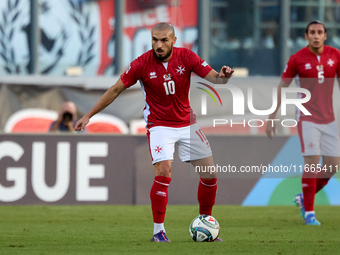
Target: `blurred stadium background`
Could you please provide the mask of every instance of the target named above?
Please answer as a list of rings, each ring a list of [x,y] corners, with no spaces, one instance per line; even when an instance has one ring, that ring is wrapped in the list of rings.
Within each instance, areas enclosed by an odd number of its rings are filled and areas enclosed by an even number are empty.
[[[317,19],[325,23],[328,30],[327,44],[340,49],[340,0],[330,0],[143,0],[1,0],[0,6],[0,204],[90,204],[94,203],[119,204],[148,204],[153,173],[149,158],[147,140],[145,132],[142,110],[144,106],[143,96],[138,84],[127,90],[110,106],[92,120],[85,134],[47,134],[50,124],[56,119],[62,102],[71,100],[78,106],[78,118],[90,110],[106,89],[113,85],[132,60],[151,48],[150,29],[158,22],[168,22],[174,25],[178,39],[176,46],[190,48],[217,70],[224,64],[236,69],[235,76],[229,83],[240,87],[245,92],[249,86],[254,88],[254,106],[258,109],[268,109],[272,103],[271,90],[279,85],[280,77],[289,56],[307,45],[304,36],[305,27],[312,20]],[[297,166],[303,164],[296,128],[278,128],[279,137],[271,141],[265,136],[265,128],[238,125],[231,127],[212,128],[212,123],[200,118],[202,130],[209,136],[217,163],[238,166],[267,164]],[[226,175],[221,175],[217,204],[268,205],[291,205],[291,198],[300,191],[299,178],[262,178],[267,176],[260,173],[240,178],[230,178]],[[176,158],[172,185],[169,200],[169,204],[195,204],[197,180],[190,177],[188,165],[182,164]],[[334,177],[325,190],[318,194],[317,204],[340,205],[339,193],[340,189],[340,180]],[[214,108],[214,118],[232,119],[232,100],[226,99],[222,108]],[[339,123],[339,88],[335,83],[334,101],[336,117]],[[246,108],[245,120],[258,119]],[[294,119],[294,108],[290,108],[285,118]],[[191,96],[200,97],[201,91],[193,90]],[[208,108],[215,107],[211,101]],[[262,121],[268,116],[261,116]]]

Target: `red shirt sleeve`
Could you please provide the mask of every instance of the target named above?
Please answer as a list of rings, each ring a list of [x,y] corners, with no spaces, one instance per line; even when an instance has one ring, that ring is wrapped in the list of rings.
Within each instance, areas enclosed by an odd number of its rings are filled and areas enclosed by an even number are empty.
[[[297,74],[298,72],[295,61],[294,55],[292,56],[291,56],[286,66],[282,76],[282,80],[288,84],[290,84],[294,78]]]
[[[188,50],[186,58],[188,61],[188,65],[191,71],[195,73],[202,78],[204,78],[212,69],[207,63],[207,62],[203,60],[195,53],[190,50]]]
[[[141,78],[143,73],[144,73],[142,64],[141,57],[138,57],[138,58],[131,62],[128,68],[120,77],[125,87],[127,88],[133,85]]]

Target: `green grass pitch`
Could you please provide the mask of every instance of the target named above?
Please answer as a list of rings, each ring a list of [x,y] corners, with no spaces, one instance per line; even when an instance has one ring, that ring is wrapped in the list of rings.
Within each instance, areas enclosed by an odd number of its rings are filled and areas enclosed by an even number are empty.
[[[340,207],[316,206],[317,217],[323,226],[305,226],[299,214],[299,208],[292,206],[248,207],[234,206],[214,206],[213,216],[219,221],[221,227],[220,236],[225,242],[197,243],[191,240],[188,230],[190,222],[198,213],[198,206],[168,206],[165,225],[168,237],[172,240],[172,243],[150,243],[153,227],[151,212],[151,208],[147,206],[1,206],[0,211],[0,254],[91,254],[236,254],[339,254],[340,236]]]

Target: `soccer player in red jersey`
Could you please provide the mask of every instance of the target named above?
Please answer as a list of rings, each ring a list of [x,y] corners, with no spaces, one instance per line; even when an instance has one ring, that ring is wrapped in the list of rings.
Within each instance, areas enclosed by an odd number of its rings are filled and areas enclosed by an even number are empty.
[[[92,109],[77,122],[75,130],[83,130],[92,116],[101,111],[110,104],[127,88],[140,81],[145,101],[145,107],[143,112],[146,123],[150,152],[155,173],[155,178],[150,194],[154,225],[154,235],[151,241],[158,242],[170,242],[165,233],[164,221],[168,197],[168,189],[171,179],[171,170],[175,143],[178,143],[178,152],[182,162],[191,162],[193,166],[202,166],[204,170],[214,165],[210,146],[195,120],[195,116],[192,112],[189,100],[190,77],[192,72],[214,83],[227,83],[234,71],[229,67],[223,65],[219,74],[193,52],[184,48],[173,47],[176,41],[174,28],[169,23],[159,23],[152,28],[152,49],[135,59],[112,87],[108,89]],[[217,172],[200,172],[200,179],[198,190],[199,214],[204,215],[211,215],[212,209],[215,202],[217,187]]]
[[[296,114],[298,133],[300,138],[302,154],[304,157],[304,171],[302,175],[302,188],[303,194],[298,194],[295,198],[295,203],[299,206],[301,213],[306,225],[320,225],[320,222],[315,219],[314,204],[315,194],[321,190],[328,182],[338,169],[340,157],[340,147],[339,134],[333,111],[332,99],[335,76],[340,77],[340,53],[337,49],[324,45],[327,35],[325,25],[318,21],[314,21],[308,24],[305,34],[305,39],[309,41],[309,45],[291,56],[283,73],[282,78],[278,90],[278,105],[276,109],[269,117],[269,119],[274,119],[280,105],[281,95],[281,88],[289,86],[294,77],[297,77],[296,81],[297,85],[310,91],[311,99],[303,105],[312,115],[304,115],[298,108]],[[267,135],[271,138],[275,131],[275,124],[268,122],[266,128]],[[322,165],[318,165],[321,155],[322,157]],[[302,98],[306,95],[297,95]]]

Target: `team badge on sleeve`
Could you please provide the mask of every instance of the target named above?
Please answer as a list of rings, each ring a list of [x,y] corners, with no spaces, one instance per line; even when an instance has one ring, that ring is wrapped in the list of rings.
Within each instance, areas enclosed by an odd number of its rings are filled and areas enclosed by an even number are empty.
[[[131,65],[130,64],[127,70],[126,69],[126,73],[127,75],[130,69],[131,69]]]
[[[285,72],[286,72],[288,68],[288,64],[286,64],[284,71]]]

